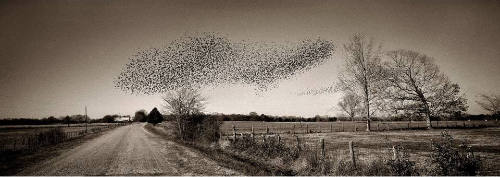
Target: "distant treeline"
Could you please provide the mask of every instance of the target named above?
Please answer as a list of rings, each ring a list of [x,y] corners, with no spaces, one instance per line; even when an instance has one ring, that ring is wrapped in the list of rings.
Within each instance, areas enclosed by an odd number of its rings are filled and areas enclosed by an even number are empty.
[[[284,116],[274,116],[262,114],[260,115],[251,114],[247,115],[243,114],[228,114],[230,115],[219,114],[215,115],[211,114],[199,115],[201,116],[214,118],[220,121],[253,121],[276,122],[322,122],[345,121],[362,121],[366,120],[360,117],[354,118],[354,120],[349,117],[335,117],[319,116],[304,118],[306,117]],[[451,117],[443,118],[438,118],[436,117],[432,120],[495,120],[500,118],[498,115],[496,116],[480,114],[481,115],[467,115]],[[372,118],[372,120],[377,121],[406,121],[410,120],[417,121],[424,121],[424,118],[414,117],[405,117],[402,116],[398,117],[386,117],[382,118],[378,117]],[[171,115],[164,115],[165,120],[174,120],[174,117]]]
[[[64,116],[56,118],[57,117],[52,116],[45,118],[40,119],[28,118],[14,118],[0,119],[0,125],[38,125],[59,124],[70,124],[85,123],[86,121],[85,115],[73,115],[71,116]],[[118,122],[115,120],[121,116],[117,115],[107,115],[102,118],[98,119],[91,119],[89,118],[88,122],[91,123],[111,123]]]
[[[348,117],[334,117],[318,116],[306,118],[305,117],[287,116],[274,116],[262,114],[258,115],[253,113],[247,115],[243,114],[230,114],[226,115],[222,114],[209,114],[197,115],[199,116],[213,118],[219,121],[253,121],[276,122],[322,122],[345,121],[352,121],[352,119]],[[71,116],[65,116],[57,118],[52,116],[50,117],[40,119],[26,118],[14,118],[0,119],[0,125],[36,125],[59,124],[70,124],[85,123],[85,115],[73,115]],[[467,115],[444,118],[432,118],[435,120],[495,120],[500,118],[500,115],[487,115],[481,114],[479,115]],[[409,117],[399,116],[401,117],[377,118],[373,118],[374,121],[409,121],[407,120],[423,121],[423,118],[413,117]],[[117,122],[116,119],[120,117],[119,115],[107,115],[99,119],[89,119],[89,123],[110,123]],[[163,115],[166,120],[174,120],[173,115]],[[359,117],[360,118],[354,118],[354,121],[363,121],[363,118]],[[136,118],[134,118],[134,121],[141,121]],[[146,122],[145,118],[143,122]]]

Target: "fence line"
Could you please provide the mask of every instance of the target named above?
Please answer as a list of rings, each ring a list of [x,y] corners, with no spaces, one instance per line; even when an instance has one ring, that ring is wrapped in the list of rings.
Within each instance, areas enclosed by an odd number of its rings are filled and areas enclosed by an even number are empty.
[[[234,124],[232,127],[232,136],[224,136],[225,139],[231,141],[238,141],[241,139],[250,138],[258,142],[260,141],[256,139],[262,138],[262,142],[266,143],[273,139],[280,144],[283,144],[288,146],[297,148],[300,152],[306,146],[311,148],[324,158],[328,152],[333,152],[327,150],[328,145],[323,138],[320,138],[318,144],[302,140],[298,135],[291,135],[296,138],[288,138],[288,143],[286,138],[282,138],[281,134],[299,134],[300,131],[295,131],[297,127],[304,128],[306,132],[310,132],[314,126],[307,125],[309,124],[296,126],[298,124],[293,124],[291,127],[292,132],[283,131],[279,132],[275,131],[273,132],[269,125],[257,127],[252,125],[250,128],[250,133],[243,131],[247,128],[237,128]],[[495,127],[499,127],[499,122],[495,121],[435,121],[432,127],[439,128],[472,128]],[[376,124],[378,128],[374,131],[397,130],[427,128],[426,123],[418,122],[371,122]],[[358,151],[365,148],[359,148],[356,150],[355,142],[351,141],[348,142],[344,142],[348,145],[347,149],[342,150],[344,155],[356,166],[356,160],[362,156],[369,159],[374,152],[368,152]],[[396,145],[389,145],[383,147],[379,145],[377,155],[383,154],[393,159],[398,158],[400,153]],[[327,131],[322,131],[321,127],[317,128],[322,132],[334,132],[332,124],[327,127]],[[265,132],[259,134],[254,131],[258,129],[265,130]],[[398,124],[403,126],[394,127],[390,127],[389,124]],[[341,130],[344,130],[344,122],[341,122]],[[287,129],[281,125],[275,129]],[[336,148],[338,153],[343,148]],[[339,143],[335,143],[337,144],[332,146],[338,146]],[[356,126],[354,126],[354,130],[356,130]]]
[[[357,160],[369,159],[373,153],[373,150],[369,149],[367,153],[365,148],[357,147],[355,142],[351,140],[351,141],[340,142],[340,144],[345,144],[345,148],[328,149],[328,145],[324,138],[320,138],[318,143],[302,140],[306,137],[300,137],[297,135],[291,135],[295,138],[283,139],[281,138],[280,134],[265,134],[252,136],[252,134],[248,134],[240,133],[240,135],[234,136],[228,136],[224,137],[226,141],[240,141],[251,140],[256,142],[267,143],[273,143],[272,140],[274,140],[274,143],[282,144],[289,147],[296,148],[298,151],[309,150],[316,152],[319,157],[326,158],[328,154],[333,155],[339,155],[350,161],[356,168]],[[387,145],[391,147],[382,147],[380,146],[376,149],[378,157],[382,154],[387,157],[393,159],[398,157],[400,153],[396,145]],[[335,143],[335,145],[339,145],[339,143]],[[364,149],[364,151],[360,150]]]
[[[228,131],[233,135],[239,133],[246,133],[253,132],[253,134],[301,134],[318,133],[341,132],[347,132],[366,131],[366,122],[343,122],[312,122],[308,123],[296,122],[289,123],[287,122],[265,123],[269,125],[259,126],[241,126],[239,127],[233,123],[229,131],[227,127],[222,126],[221,128],[223,135],[228,135]],[[385,131],[400,130],[423,129],[427,129],[427,123],[424,121],[415,121],[395,122],[371,121],[371,131]],[[500,126],[499,121],[433,121],[431,125],[434,128],[477,128],[496,127]],[[316,126],[313,124],[319,124]],[[278,125],[271,125],[276,124]]]

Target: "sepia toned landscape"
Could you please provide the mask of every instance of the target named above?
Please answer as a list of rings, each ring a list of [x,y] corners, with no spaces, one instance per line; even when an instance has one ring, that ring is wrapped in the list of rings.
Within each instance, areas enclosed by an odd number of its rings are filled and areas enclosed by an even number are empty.
[[[5,0],[0,2],[0,136],[0,175],[5,176],[496,176],[500,175],[500,41],[500,22],[500,2],[495,0],[334,0],[303,1],[297,0],[171,0],[167,1],[147,0],[70,1],[66,0],[36,1]]]

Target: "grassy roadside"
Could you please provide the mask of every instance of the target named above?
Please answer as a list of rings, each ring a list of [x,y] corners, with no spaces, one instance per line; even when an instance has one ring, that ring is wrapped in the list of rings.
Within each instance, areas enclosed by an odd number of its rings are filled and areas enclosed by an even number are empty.
[[[79,138],[63,142],[53,145],[42,147],[33,152],[17,151],[7,151],[0,153],[0,176],[10,176],[15,175],[21,171],[26,168],[34,165],[49,158],[57,156],[69,149],[73,148],[82,144],[87,141],[98,137],[108,131],[101,131],[103,132],[92,133]]]
[[[201,145],[189,142],[183,142],[174,138],[173,136],[165,131],[163,127],[156,127],[150,124],[145,125],[145,129],[153,133],[161,136],[168,140],[172,141],[181,145],[195,150],[199,152],[220,165],[227,168],[233,169],[242,173],[246,175],[257,176],[284,175],[293,175],[289,172],[281,169],[251,158],[234,153],[222,150],[219,147],[213,146],[214,147]]]

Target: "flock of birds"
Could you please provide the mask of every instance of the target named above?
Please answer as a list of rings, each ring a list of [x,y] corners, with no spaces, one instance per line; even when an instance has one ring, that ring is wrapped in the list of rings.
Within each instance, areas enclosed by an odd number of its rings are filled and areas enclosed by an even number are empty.
[[[329,59],[335,49],[333,42],[321,39],[310,39],[287,45],[272,43],[267,43],[240,41],[231,41],[227,37],[214,33],[204,33],[198,35],[181,37],[162,48],[154,48],[138,51],[125,66],[115,81],[115,86],[126,92],[146,94],[162,93],[183,88],[199,89],[209,86],[219,86],[225,84],[243,84],[252,86],[258,91],[264,91],[278,86],[280,80],[289,79],[297,74],[311,69]]]

